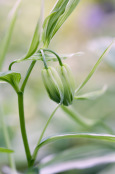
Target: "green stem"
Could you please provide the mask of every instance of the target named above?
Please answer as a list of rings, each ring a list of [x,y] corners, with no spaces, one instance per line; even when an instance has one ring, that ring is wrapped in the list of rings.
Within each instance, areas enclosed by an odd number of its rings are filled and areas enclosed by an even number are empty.
[[[31,72],[36,62],[36,60],[33,60],[27,72],[21,87],[21,91],[24,92],[25,87]]]
[[[31,164],[34,164],[38,151],[37,147],[41,141],[46,130],[52,118],[57,110],[60,106],[60,103],[54,110],[50,116],[41,134],[36,147],[33,153],[32,158]]]
[[[26,156],[28,162],[28,166],[30,166],[31,156],[31,154],[28,141],[27,136],[25,124],[24,111],[23,97],[23,93],[21,92],[17,93],[18,95],[18,100],[19,114],[20,124],[22,137],[25,150]]]
[[[58,54],[53,51],[49,49],[43,49],[43,51],[47,51],[53,53],[57,58],[59,62],[60,66],[64,66],[63,65],[62,61]]]
[[[9,150],[11,147],[10,140],[7,128],[4,121],[3,113],[1,112],[0,116],[1,120],[1,123],[4,136],[6,145]],[[13,159],[13,154],[8,154],[9,163],[11,168],[14,170],[16,169],[15,164],[14,157]]]
[[[47,62],[46,64],[45,56],[43,50],[40,50],[40,52],[41,52],[44,65],[45,69],[48,69]]]

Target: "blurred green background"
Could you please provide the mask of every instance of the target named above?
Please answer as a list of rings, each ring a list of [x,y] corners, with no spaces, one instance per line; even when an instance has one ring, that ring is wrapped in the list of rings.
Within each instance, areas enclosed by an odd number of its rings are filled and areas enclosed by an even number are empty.
[[[80,56],[74,56],[63,61],[70,65],[74,75],[76,83],[76,88],[83,81],[94,65],[99,57],[112,40],[115,33],[115,0],[106,1],[108,0],[81,0],[78,6],[69,18],[64,24],[54,38],[53,38],[49,47],[54,50],[59,54],[67,54],[79,52],[85,52]],[[101,88],[106,84],[108,87],[107,92],[102,96],[95,100],[88,101],[88,100],[75,101],[71,107],[77,115],[79,112],[79,116],[90,120],[88,121],[102,120],[102,122],[95,125],[96,126],[85,127],[76,122],[60,109],[57,112],[51,122],[44,137],[60,133],[73,132],[113,133],[114,135],[115,129],[115,55],[115,43],[109,54],[101,64],[96,72],[80,93],[89,92]],[[43,62],[38,61],[30,77],[25,93],[25,109],[27,133],[31,149],[33,151],[43,127],[56,105],[54,102],[49,99],[42,82],[41,75],[41,71],[43,67]],[[10,62],[23,56],[28,50],[40,12],[40,0],[23,0],[21,4],[12,37],[9,49],[4,63],[3,70],[6,71]],[[0,101],[2,104],[4,116],[10,135],[12,146],[15,152],[15,158],[18,170],[23,170],[26,166],[26,161],[19,125],[17,101],[17,97],[9,84],[0,84]],[[102,157],[102,156],[111,152],[111,145],[114,149],[114,144],[105,143],[105,142],[90,141],[86,139],[76,139],[74,140],[63,140],[44,147],[40,151],[38,160],[40,160],[51,154],[62,153],[68,149],[73,148],[76,154],[73,159],[77,159],[77,149],[82,148],[82,150],[78,150],[79,153],[83,159],[95,159],[98,155]],[[6,33],[9,22],[9,13],[15,2],[15,0],[0,0],[0,42]],[[105,170],[105,165],[100,165],[96,168],[92,167],[88,170],[80,169],[82,170],[72,170],[64,173],[69,174],[79,173],[87,174],[85,173],[92,174],[96,173],[101,174],[111,174],[115,173],[115,169],[114,165],[107,165]],[[13,70],[19,71],[22,75],[22,80],[27,70],[30,63],[29,61],[13,65]],[[45,0],[45,17],[49,14],[56,0]],[[0,168],[7,164],[8,164],[7,155],[0,154]],[[5,146],[4,138],[2,132],[1,125],[0,127],[0,146]],[[67,159],[71,161],[71,156],[75,153],[71,152],[67,155]],[[48,65],[56,66],[57,62],[49,62]],[[106,151],[102,151],[104,147]]]

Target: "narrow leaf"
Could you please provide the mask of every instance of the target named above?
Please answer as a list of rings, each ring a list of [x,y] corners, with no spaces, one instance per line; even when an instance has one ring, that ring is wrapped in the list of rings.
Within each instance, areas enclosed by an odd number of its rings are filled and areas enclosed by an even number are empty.
[[[112,134],[114,134],[113,130],[107,125],[104,123],[104,118],[105,120],[106,115],[105,115],[102,117],[98,119],[94,120],[89,119],[83,116],[75,110],[75,111],[67,107],[63,106],[61,106],[62,109],[66,114],[67,115],[74,121],[78,124],[84,128],[88,129],[87,128],[89,129],[87,130],[91,129],[91,130],[98,125],[99,125],[104,129],[105,129],[107,133]]]
[[[4,72],[0,72],[0,81],[7,82],[12,85],[15,90],[18,91],[18,87],[21,77],[20,73],[19,73],[12,71],[8,71]]]
[[[66,139],[71,138],[86,138],[91,139],[104,140],[112,142],[115,142],[115,137],[114,135],[106,134],[100,134],[86,133],[76,133],[78,134],[72,133],[74,134],[63,134],[55,136],[50,137],[45,139],[46,140],[41,141],[41,143],[35,148],[38,150],[43,146],[50,143],[54,142],[58,140]]]
[[[78,100],[84,100],[88,99],[89,100],[93,100],[99,97],[105,93],[107,89],[107,87],[105,86],[100,90],[95,91],[88,93],[87,93],[73,97]]]
[[[85,86],[88,81],[92,76],[101,62],[106,54],[110,51],[111,48],[113,43],[115,42],[113,41],[106,49],[102,54],[96,63],[93,68],[85,79],[76,90],[75,92],[77,93]]]
[[[94,121],[88,119],[82,116],[76,111],[75,112],[71,109],[67,107],[63,106],[61,106],[62,109],[66,114],[67,115],[72,119],[78,124],[82,126],[83,127],[87,128],[95,123],[94,122]]]
[[[0,153],[13,153],[14,151],[13,150],[1,147],[0,148]]]
[[[46,47],[49,45],[50,41],[55,34],[66,20],[70,15],[72,12],[76,7],[79,1],[80,0],[58,0],[56,4],[51,12],[51,13],[45,20],[43,26],[43,42]]]
[[[39,19],[35,29],[31,44],[30,43],[30,47],[25,57],[23,58],[26,59],[33,55],[36,51],[40,43],[42,28],[43,19],[44,11],[44,4],[43,0],[41,2],[41,11]]]
[[[11,19],[10,24],[7,31],[5,36],[0,46],[0,69],[1,69],[6,55],[10,42],[14,27],[16,20],[17,15],[21,0],[17,0],[14,6],[11,11],[10,16]]]
[[[39,168],[41,168],[41,173],[47,171],[51,174],[50,172],[55,173],[62,172],[63,169],[64,171],[73,169],[73,163],[77,165],[74,165],[74,167],[77,171],[75,172],[78,173],[80,172],[77,170],[81,169],[83,173],[83,169],[87,174],[86,169],[90,167],[90,168],[93,173],[93,167],[95,172],[95,168],[94,167],[98,168],[99,165],[108,164],[114,162],[115,162],[115,154],[114,150],[115,150],[112,146],[102,145],[92,144],[94,145],[84,145],[73,148],[71,148],[64,150],[64,151],[57,154],[50,155],[44,158],[43,159],[41,163],[40,165],[39,163]],[[69,167],[65,164],[70,164]],[[59,170],[54,172],[54,168],[56,171],[56,169]],[[45,158],[47,158],[47,161],[45,161]],[[104,159],[106,158],[107,160],[105,161]],[[60,166],[64,166],[64,168],[62,167]],[[53,168],[53,172],[52,170]],[[88,173],[90,173],[89,171]]]
[[[32,55],[34,54],[38,47],[40,40],[39,26],[39,21],[36,26],[32,40],[31,45],[30,43],[30,47],[24,59],[26,59]]]

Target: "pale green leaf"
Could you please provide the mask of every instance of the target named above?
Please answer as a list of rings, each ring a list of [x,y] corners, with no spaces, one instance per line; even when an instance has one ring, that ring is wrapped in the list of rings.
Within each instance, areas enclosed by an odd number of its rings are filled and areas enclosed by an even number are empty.
[[[93,100],[99,97],[105,93],[107,89],[107,87],[105,86],[100,90],[99,90],[87,93],[80,95],[75,96],[74,98],[78,100],[84,100],[88,99],[89,100]]]
[[[78,124],[85,128],[89,128],[88,127],[93,125],[94,123],[94,121],[93,120],[89,120],[88,118],[81,116],[75,109],[75,111],[67,107],[63,106],[61,106],[62,109],[66,114],[67,115],[72,119]]]
[[[0,69],[1,69],[6,55],[10,42],[14,27],[16,20],[17,15],[21,0],[17,0],[14,6],[11,11],[10,16],[10,23],[8,29],[7,28],[6,34],[0,46]]]
[[[30,47],[26,55],[23,59],[26,59],[32,56],[36,51],[40,43],[41,38],[39,37],[41,37],[42,27],[43,20],[44,10],[44,4],[42,0],[41,5],[41,11],[39,19],[35,29],[31,44],[30,43]]]
[[[100,141],[105,140],[110,142],[114,142],[115,144],[115,135],[105,134],[101,134],[87,133],[76,133],[78,134],[74,133],[69,133],[71,134],[63,134],[50,137],[43,140],[42,140],[40,144],[36,147],[37,151],[43,146],[50,143],[54,142],[58,140],[61,140],[71,138],[85,138],[97,140],[102,140]]]
[[[19,73],[12,71],[8,71],[4,72],[0,72],[0,81],[5,82],[7,82],[12,85],[13,88],[17,91],[18,91],[18,87],[21,77],[20,73]]]
[[[93,68],[85,79],[76,90],[75,92],[78,93],[86,84],[92,76],[101,62],[106,54],[109,52],[114,42],[114,40],[106,49],[102,54],[96,63]]]
[[[86,117],[81,115],[77,110],[74,110],[64,106],[61,106],[62,109],[66,114],[67,115],[74,121],[81,126],[87,130],[92,129],[90,130],[94,129],[97,125],[100,125],[105,131],[106,129],[106,132],[110,134],[114,134],[113,130],[107,125],[104,123],[104,118],[105,120],[106,115],[105,115],[102,117],[98,119],[93,120],[91,119],[86,118]]]
[[[0,153],[13,153],[14,151],[13,150],[1,147],[0,148]]]
[[[79,1],[80,0],[58,0],[56,4],[51,12],[51,13],[45,20],[43,26],[43,42],[46,47],[49,45],[50,41],[55,34],[66,20],[70,15],[72,12],[76,7]]]
[[[34,54],[37,49],[40,42],[40,36],[39,25],[39,21],[36,26],[32,40],[31,45],[30,43],[30,47],[25,57],[23,58],[26,59],[32,55]]]
[[[86,170],[90,165],[90,170],[95,172],[95,166],[98,172],[99,169],[100,171],[100,167],[98,167],[106,164],[104,163],[109,164],[115,162],[115,154],[114,150],[115,150],[113,146],[101,145],[96,144],[90,145],[85,145],[87,144],[80,146],[72,148],[67,149],[60,153],[47,156],[47,160],[46,163],[44,158],[41,163],[40,165],[39,163],[39,168],[41,168],[41,172],[49,171],[50,174],[53,173],[56,173],[73,169],[75,168],[76,169],[76,173],[81,173],[80,171],[87,173]],[[75,164],[74,166],[72,165]],[[88,173],[90,173],[89,171]],[[54,171],[55,169],[55,172]]]

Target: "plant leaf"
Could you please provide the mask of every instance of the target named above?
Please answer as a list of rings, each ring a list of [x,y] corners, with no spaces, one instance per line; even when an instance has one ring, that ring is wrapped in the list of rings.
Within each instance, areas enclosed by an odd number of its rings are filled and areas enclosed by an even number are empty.
[[[8,71],[4,72],[0,72],[0,81],[7,82],[12,85],[13,88],[17,91],[18,91],[18,86],[21,78],[21,74],[13,71]]]
[[[43,19],[44,11],[44,4],[42,0],[41,5],[41,11],[39,19],[35,29],[31,44],[30,43],[30,47],[25,57],[23,58],[26,59],[33,55],[36,51],[40,43],[42,28]]]
[[[54,136],[47,138],[42,141],[41,142],[36,148],[38,150],[43,146],[52,142],[59,140],[71,138],[86,138],[91,139],[104,140],[112,142],[115,142],[115,137],[114,135],[106,134],[100,134],[86,133],[76,133],[78,134],[74,133],[72,135],[72,133],[70,134],[63,134]]]
[[[77,123],[83,127],[87,128],[95,123],[94,122],[93,120],[90,120],[82,116],[76,111],[75,112],[69,108],[64,106],[61,106],[62,110],[68,115]]]
[[[26,59],[32,55],[34,54],[37,49],[40,42],[40,38],[39,27],[39,21],[36,26],[32,40],[32,41],[30,45],[30,47],[24,59]]]
[[[40,172],[50,174],[62,172],[75,169],[75,172],[80,174],[83,173],[95,173],[96,171],[99,172],[105,165],[110,164],[115,162],[115,156],[114,147],[105,145],[104,144],[100,145],[94,144],[92,145],[83,145],[79,147],[71,148],[57,154],[50,155],[48,156],[44,159],[41,162],[38,166],[40,168]],[[100,167],[101,165],[101,169]]]
[[[0,148],[0,153],[13,153],[14,151],[13,150],[1,147]]]
[[[1,70],[5,57],[9,46],[10,42],[14,27],[16,20],[17,15],[21,0],[17,0],[14,6],[11,11],[10,15],[11,19],[10,24],[7,31],[5,36],[0,46],[0,70]]]
[[[78,93],[85,85],[92,76],[101,62],[106,54],[110,51],[111,48],[113,43],[114,43],[114,39],[112,42],[106,49],[102,54],[96,63],[93,68],[85,79],[76,90],[75,92]]]
[[[99,97],[105,93],[107,89],[107,87],[105,86],[100,90],[99,90],[87,93],[73,97],[78,100],[84,100],[88,99],[89,100],[93,100]]]
[[[58,0],[56,4],[51,12],[51,13],[45,20],[43,26],[43,42],[46,47],[49,45],[50,41],[55,34],[66,20],[72,12],[76,7],[79,1],[80,0]]]
[[[87,45],[88,49],[94,53],[98,56],[106,49],[106,45],[109,45],[111,43],[112,37],[102,37],[100,38],[101,37],[94,39],[90,41],[89,42]],[[114,59],[115,51],[115,44],[113,44],[113,47],[112,47],[110,52],[109,55],[105,56],[105,57],[104,61],[113,68],[114,71],[115,69],[115,57]]]

